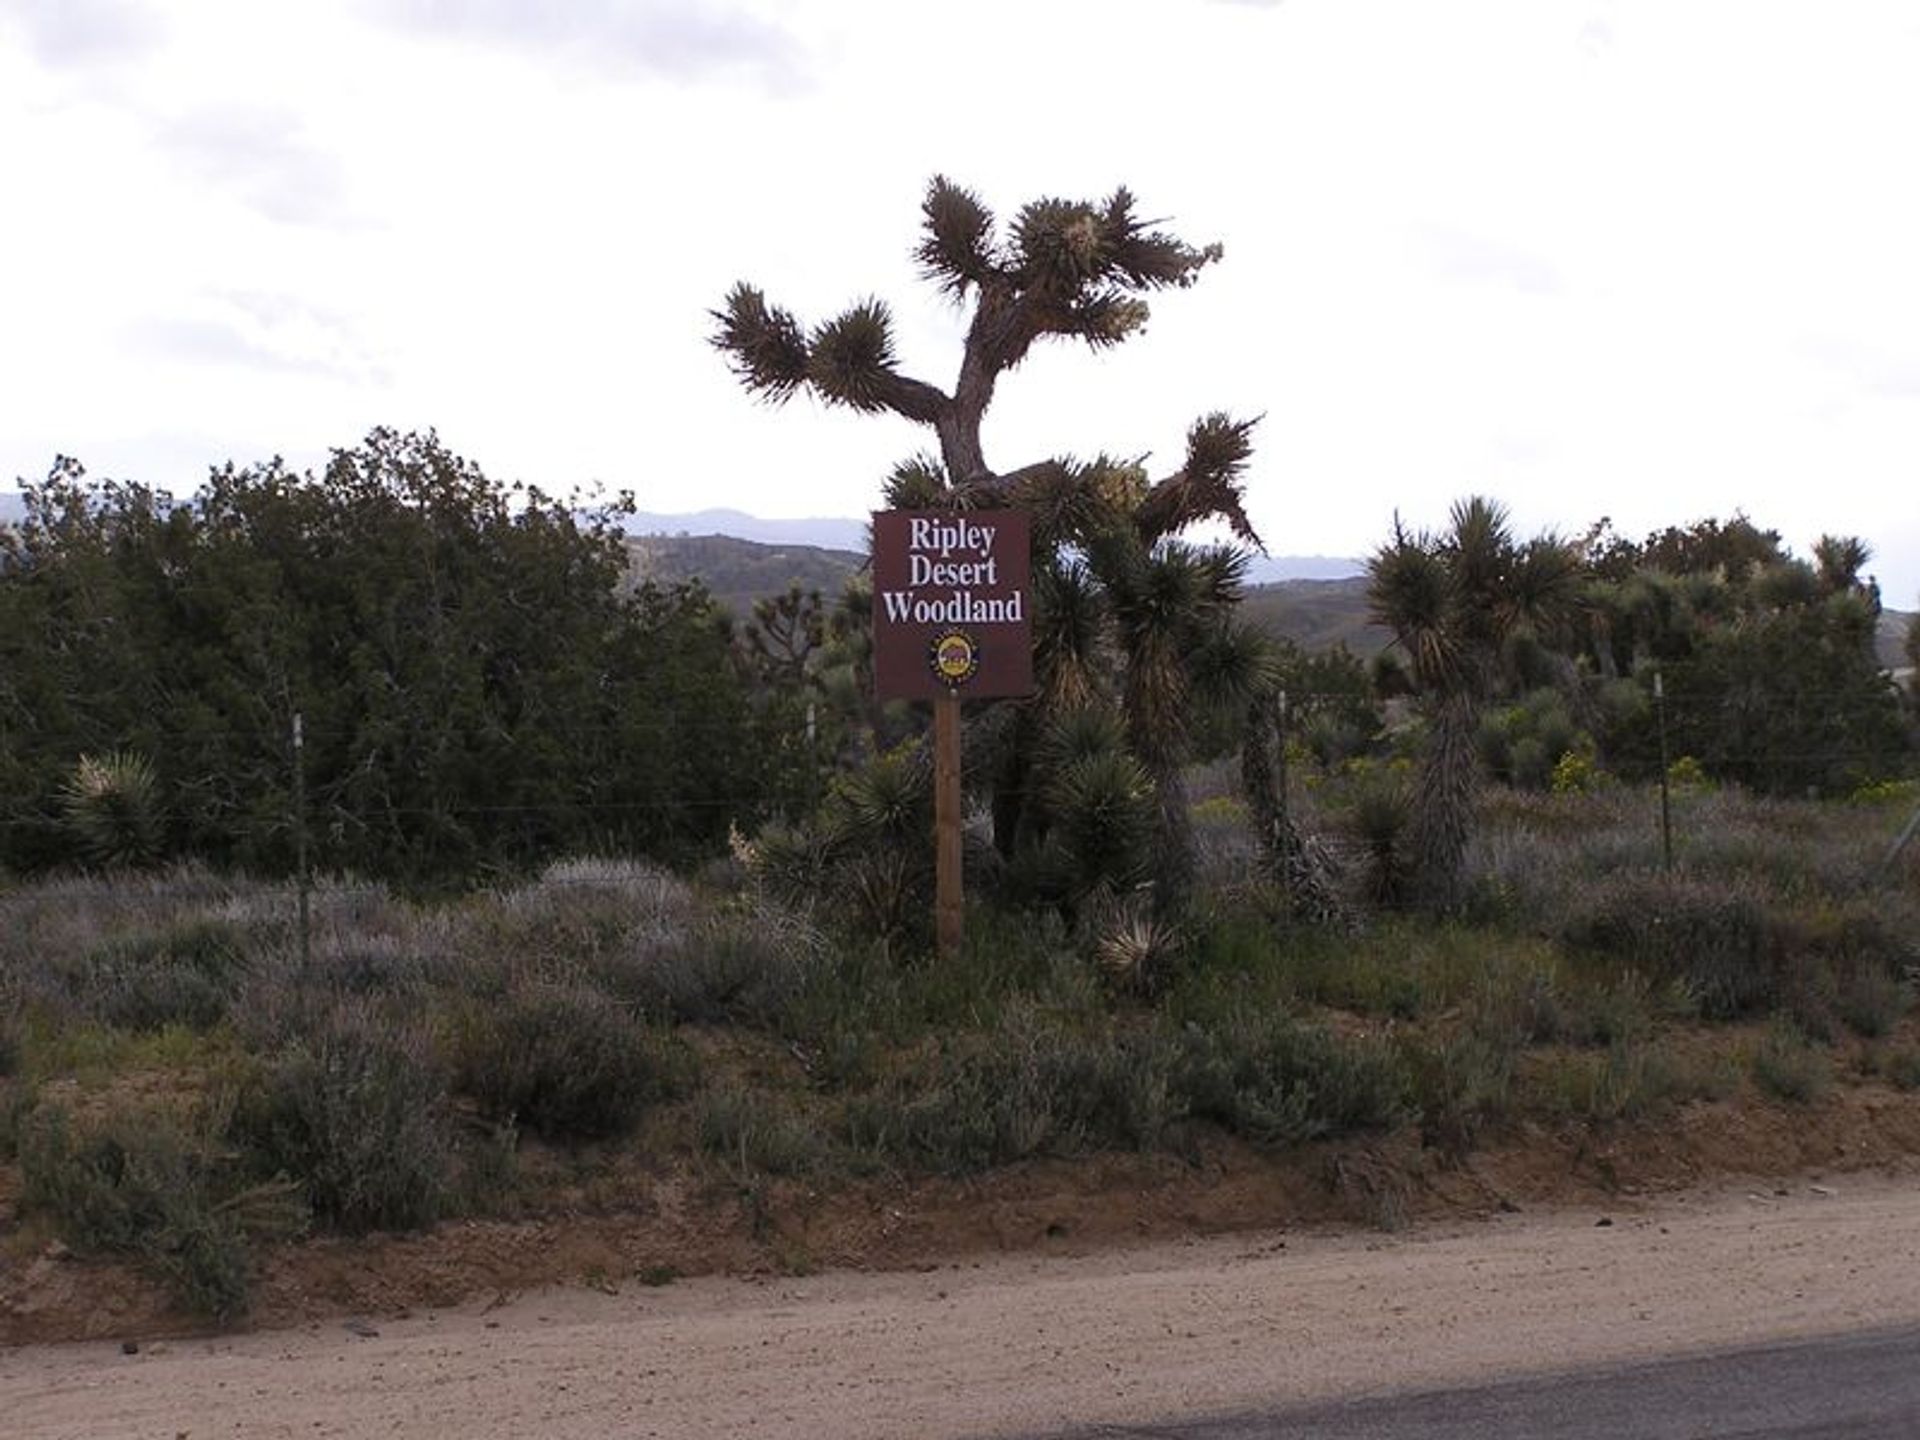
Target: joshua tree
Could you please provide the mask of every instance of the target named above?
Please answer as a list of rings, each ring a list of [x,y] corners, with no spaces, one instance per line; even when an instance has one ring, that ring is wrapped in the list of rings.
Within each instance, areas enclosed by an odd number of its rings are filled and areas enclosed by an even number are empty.
[[[1162,901],[1183,893],[1189,850],[1178,778],[1190,695],[1230,683],[1224,657],[1244,653],[1227,626],[1240,575],[1231,560],[1178,544],[1173,538],[1197,523],[1222,519],[1243,542],[1260,543],[1244,510],[1242,485],[1252,423],[1211,414],[1189,428],[1184,465],[1154,484],[1137,465],[1100,458],[1086,464],[1051,458],[1003,473],[988,466],[980,429],[998,381],[1042,339],[1063,337],[1100,350],[1128,339],[1145,325],[1148,292],[1190,285],[1222,252],[1218,245],[1195,248],[1136,216],[1134,198],[1123,188],[1102,202],[1041,199],[1024,206],[1004,230],[976,195],[937,176],[926,191],[917,256],[924,274],[952,301],[972,306],[964,347],[951,390],[901,373],[895,361],[889,309],[877,298],[859,302],[834,319],[808,329],[748,283],[737,284],[716,312],[713,340],[748,391],[777,404],[808,388],[825,402],[867,412],[891,411],[933,429],[939,452],[898,466],[884,488],[889,506],[930,508],[1014,505],[1030,510],[1034,530],[1037,700],[1012,727],[994,778],[996,843],[1010,853],[1033,798],[1024,779],[1043,718],[1100,699],[1119,705],[1131,749],[1152,777],[1159,796],[1165,846],[1159,876]]]
[[[1023,360],[1037,340],[1053,337],[1081,340],[1095,350],[1119,344],[1144,327],[1150,310],[1141,295],[1169,287],[1186,287],[1223,252],[1218,244],[1197,249],[1135,217],[1133,196],[1122,187],[1103,203],[1047,198],[1024,206],[1005,235],[998,234],[995,217],[974,194],[936,176],[923,201],[923,236],[915,252],[924,274],[952,300],[973,306],[961,363],[951,392],[897,369],[888,306],[867,298],[810,331],[748,283],[737,283],[718,312],[713,343],[726,353],[746,389],[779,404],[806,387],[826,402],[866,412],[891,411],[935,430],[946,489],[1009,489],[1023,472],[1001,477],[988,466],[981,443],[981,424],[1000,376]],[[1219,472],[1220,451],[1204,442],[1236,427],[1216,416],[1189,452],[1189,466],[1160,485],[1157,507],[1168,533],[1210,511],[1226,515],[1242,538],[1255,540],[1234,488]]]
[[[1396,518],[1393,539],[1369,560],[1369,604],[1373,620],[1391,630],[1407,657],[1414,687],[1426,710],[1431,728],[1414,795],[1407,836],[1416,899],[1435,908],[1449,908],[1459,901],[1476,769],[1474,738],[1481,705],[1497,684],[1504,651],[1517,636],[1550,634],[1564,622],[1579,592],[1580,566],[1574,549],[1550,535],[1516,543],[1503,506],[1472,496],[1454,505],[1449,529],[1441,535],[1407,533]]]

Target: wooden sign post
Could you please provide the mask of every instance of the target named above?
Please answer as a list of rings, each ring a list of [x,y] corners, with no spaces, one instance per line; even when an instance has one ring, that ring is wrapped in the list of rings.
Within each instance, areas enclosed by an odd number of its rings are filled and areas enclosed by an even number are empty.
[[[961,775],[961,702],[957,693],[950,692],[934,699],[934,769],[936,888],[936,946],[941,959],[950,959],[958,955],[963,937],[963,805]]]
[[[886,511],[873,515],[873,624],[876,691],[880,697],[931,700],[934,718],[936,941],[942,959],[958,955],[963,933],[961,721],[963,698],[1026,695],[1032,690],[1029,521],[1024,510],[987,511]]]

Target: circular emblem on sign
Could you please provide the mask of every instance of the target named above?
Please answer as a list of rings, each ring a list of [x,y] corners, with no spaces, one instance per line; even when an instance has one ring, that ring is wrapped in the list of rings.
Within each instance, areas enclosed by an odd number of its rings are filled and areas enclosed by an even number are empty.
[[[942,632],[934,638],[929,647],[929,661],[936,678],[950,688],[958,688],[971,679],[978,670],[980,662],[980,649],[974,637],[964,630],[951,629]]]

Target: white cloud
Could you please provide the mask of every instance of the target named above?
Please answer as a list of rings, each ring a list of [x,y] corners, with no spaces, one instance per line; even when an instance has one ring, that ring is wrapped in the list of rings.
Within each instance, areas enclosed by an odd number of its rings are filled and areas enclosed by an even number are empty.
[[[368,13],[383,21],[423,35],[504,45],[525,53],[547,53],[576,64],[611,72],[695,80],[730,73],[744,73],[782,91],[800,84],[806,75],[803,49],[788,31],[742,7],[694,0],[570,0],[565,4],[527,4],[517,0],[368,0]]]
[[[137,0],[0,0],[0,21],[12,20],[20,29],[32,51],[41,62],[52,68],[84,67],[141,58],[162,44],[167,29],[154,8]]]
[[[866,511],[889,464],[932,439],[904,422],[748,402],[705,342],[708,310],[742,277],[816,321],[868,292],[890,300],[906,364],[950,385],[962,321],[915,278],[910,257],[922,185],[935,169],[977,188],[1004,215],[1038,193],[1101,195],[1123,181],[1189,240],[1224,240],[1227,258],[1190,291],[1158,297],[1146,337],[1103,357],[1053,347],[1004,380],[987,428],[989,459],[1008,467],[1057,451],[1177,458],[1187,424],[1212,408],[1264,416],[1251,478],[1254,521],[1276,550],[1355,554],[1378,542],[1394,510],[1435,523],[1459,493],[1499,493],[1523,524],[1575,529],[1606,513],[1628,534],[1742,508],[1802,545],[1824,528],[1867,535],[1895,603],[1920,596],[1911,494],[1920,456],[1916,395],[1920,229],[1907,178],[1920,121],[1920,28],[1898,0],[1811,10],[1770,0],[1470,0],[1461,4],[1170,4],[1165,0],[978,0],[931,30],[925,7],[871,0],[592,0],[563,5],[209,0],[168,8],[164,34],[102,0],[75,8],[0,2],[31,43],[0,49],[0,187],[17,202],[0,292],[11,344],[0,348],[0,474],[38,474],[57,448],[190,488],[202,464],[349,444],[372,423],[434,427],[490,470],[559,488],[593,479],[633,486],[656,511],[726,503],[772,515]]]
[[[298,115],[279,107],[245,104],[195,108],[157,125],[154,132],[155,145],[199,177],[256,210],[272,221],[295,224],[337,224],[349,217],[341,163],[308,142]]]

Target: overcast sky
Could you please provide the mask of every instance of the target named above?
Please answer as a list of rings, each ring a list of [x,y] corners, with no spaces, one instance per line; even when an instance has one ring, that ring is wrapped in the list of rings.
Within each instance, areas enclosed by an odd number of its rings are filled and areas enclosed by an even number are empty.
[[[1186,425],[1213,408],[1261,415],[1250,511],[1273,553],[1363,554],[1383,538],[1395,511],[1426,525],[1472,490],[1505,499],[1524,526],[1576,531],[1604,513],[1628,534],[1742,509],[1803,551],[1824,530],[1865,536],[1891,606],[1920,605],[1920,11],[1914,0],[1283,0],[785,0],[0,0],[0,488],[72,453],[94,470],[191,492],[211,463],[282,455],[305,467],[377,424],[429,428],[494,474],[562,491],[597,480],[663,512],[726,504],[770,516],[865,514],[890,463],[932,442],[907,422],[748,401],[705,341],[708,311],[742,277],[812,321],[869,292],[893,302],[906,368],[950,386],[962,320],[915,278],[909,254],[926,177],[949,173],[1006,215],[1037,194],[1098,197],[1123,182],[1190,242],[1223,241],[1227,257],[1193,289],[1157,298],[1149,332],[1115,353],[1045,350],[1004,383],[987,427],[988,462],[1003,470],[1055,453],[1147,455],[1156,474],[1177,463]]]

